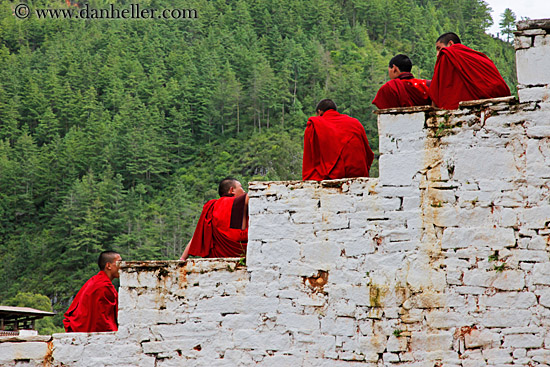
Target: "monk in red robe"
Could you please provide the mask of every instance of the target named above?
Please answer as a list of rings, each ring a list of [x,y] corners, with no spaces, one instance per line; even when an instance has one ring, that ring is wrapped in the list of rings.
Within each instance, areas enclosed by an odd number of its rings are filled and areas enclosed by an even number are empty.
[[[372,103],[376,105],[379,109],[385,109],[389,108],[431,105],[431,101],[428,94],[428,81],[423,79],[416,79],[411,72],[412,68],[412,63],[409,57],[402,54],[398,54],[391,59],[389,63],[388,72],[390,80],[381,87]]]
[[[241,257],[246,255],[248,236],[248,202],[249,198],[239,181],[233,178],[226,178],[220,182],[218,191],[221,198],[208,201],[204,206],[193,236],[179,260],[186,260],[189,255],[194,256],[214,258],[223,257]]]
[[[457,109],[460,101],[464,101],[511,96],[510,90],[494,64],[485,54],[473,50],[461,44],[459,37],[454,33],[450,32],[442,35],[436,41],[437,58],[433,78],[429,90],[429,94],[435,106],[444,109]]]
[[[67,332],[97,332],[118,331],[118,326],[117,318],[118,310],[118,294],[112,283],[112,280],[119,277],[119,268],[117,262],[121,260],[121,256],[117,253],[113,251],[105,251],[100,254],[98,261],[98,265],[100,269],[99,273],[94,276],[87,281],[77,294],[69,308],[64,315],[64,327]]]
[[[356,119],[338,112],[335,103],[329,99],[323,99],[316,107],[316,115],[309,118],[304,136],[304,148],[302,174],[303,180],[314,180],[318,181],[332,179],[360,177],[368,177],[374,155],[369,145],[363,125]]]

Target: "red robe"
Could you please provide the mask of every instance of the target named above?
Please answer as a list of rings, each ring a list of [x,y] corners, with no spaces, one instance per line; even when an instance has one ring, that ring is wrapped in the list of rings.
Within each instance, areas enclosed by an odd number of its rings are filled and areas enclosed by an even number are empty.
[[[207,202],[204,206],[191,242],[188,254],[192,256],[196,256],[213,258],[222,257],[238,257],[245,256],[246,252],[248,236],[248,228],[242,230],[243,212],[245,209],[245,203],[246,195],[242,195],[238,197],[222,197]]]
[[[304,136],[304,148],[302,174],[303,180],[314,180],[318,181],[330,179],[361,177],[368,177],[374,155],[369,145],[363,125],[356,119],[333,110],[328,110],[321,116],[314,116],[309,118]]]
[[[384,109],[398,107],[405,107],[416,106],[431,105],[431,101],[428,94],[428,89],[427,81],[423,79],[415,79],[412,73],[406,72],[402,72],[398,77],[387,82],[379,90],[375,98],[372,102],[374,104],[380,109]]]
[[[77,294],[71,305],[65,314],[64,324],[66,332],[95,332],[118,331],[117,317],[118,311],[118,294],[110,279],[104,271],[98,271],[100,272],[87,281]]]
[[[437,58],[433,77],[428,94],[437,107],[444,109],[458,109],[459,102],[472,100],[502,97],[511,95],[509,88],[492,61],[484,54],[473,50],[461,44],[455,44],[441,49]]]

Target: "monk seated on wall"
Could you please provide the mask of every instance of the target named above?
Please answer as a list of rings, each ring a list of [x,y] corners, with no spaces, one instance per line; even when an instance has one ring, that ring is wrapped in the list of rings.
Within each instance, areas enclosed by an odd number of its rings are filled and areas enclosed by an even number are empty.
[[[302,174],[302,180],[314,180],[318,181],[332,179],[360,177],[368,177],[370,167],[374,158],[374,155],[369,145],[365,130],[362,124],[356,119],[338,112],[336,104],[331,99],[324,99],[317,104],[316,115],[309,118],[304,136],[304,148]]]
[[[431,105],[431,101],[428,94],[429,81],[422,79],[416,79],[411,72],[412,68],[412,62],[408,56],[402,54],[398,54],[391,59],[389,63],[388,72],[390,80],[381,87],[372,103],[376,105],[379,109],[383,109],[399,107],[405,107]]]
[[[221,198],[208,201],[204,206],[193,236],[179,260],[186,260],[188,256],[194,256],[214,258],[221,257],[241,257],[246,255],[248,236],[248,204],[249,198],[239,181],[233,178],[226,178],[220,182],[218,191]]]
[[[77,294],[69,308],[64,315],[64,327],[67,332],[97,332],[118,331],[118,326],[117,318],[118,310],[118,294],[112,283],[112,280],[119,277],[119,268],[117,262],[121,260],[121,256],[117,253],[113,251],[105,251],[100,254],[98,261],[99,272],[87,281]]]
[[[510,90],[494,64],[486,55],[461,44],[459,37],[454,33],[450,32],[442,35],[436,40],[437,59],[432,80],[429,91],[434,106],[444,109],[457,109],[460,101],[464,101],[511,96]]]

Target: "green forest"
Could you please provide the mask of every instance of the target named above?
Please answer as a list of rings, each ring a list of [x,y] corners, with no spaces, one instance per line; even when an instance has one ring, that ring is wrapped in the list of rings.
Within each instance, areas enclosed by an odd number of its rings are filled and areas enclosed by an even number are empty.
[[[393,55],[403,52],[412,58],[414,77],[431,79],[436,57],[434,42],[439,34],[452,30],[460,35],[464,44],[490,56],[514,93],[516,84],[514,51],[512,45],[484,33],[493,22],[487,3],[481,0],[257,0],[253,1],[197,0],[89,0],[3,1],[0,5],[0,264],[0,304],[48,308],[47,296],[58,315],[41,332],[60,330],[63,313],[82,284],[98,271],[96,263],[99,252],[110,248],[120,252],[124,260],[178,259],[191,236],[204,202],[217,196],[217,182],[226,176],[235,176],[245,185],[250,180],[292,180],[301,178],[303,131],[319,99],[332,98],[342,112],[357,118],[364,124],[372,150],[378,152],[376,116],[371,102],[380,86],[387,81],[388,62]],[[90,8],[106,8],[112,4],[121,9],[139,1],[142,8],[196,10],[197,17],[182,19],[40,19],[32,15],[24,20],[14,16],[14,6],[23,2],[32,8],[80,8],[86,2]],[[376,158],[370,176],[378,176],[378,164]]]

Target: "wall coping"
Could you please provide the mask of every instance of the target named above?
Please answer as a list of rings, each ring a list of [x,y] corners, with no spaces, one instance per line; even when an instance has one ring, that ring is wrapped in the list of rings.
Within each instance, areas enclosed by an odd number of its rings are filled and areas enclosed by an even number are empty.
[[[546,18],[544,19],[534,19],[524,20],[517,22],[517,32],[513,32],[520,35],[521,31],[535,29],[544,29],[548,31],[550,30],[550,18]]]
[[[11,342],[48,342],[52,340],[52,336],[50,335],[35,335],[33,336],[4,336],[0,337],[0,343]]]
[[[499,104],[501,103],[505,103],[511,106],[519,103],[514,96],[508,96],[506,97],[500,97],[496,98],[484,99],[465,101],[460,102],[458,110],[448,110],[436,108],[428,105],[424,106],[400,107],[376,110],[372,112],[377,115],[396,114],[406,114],[422,112],[428,112],[435,111],[433,112],[444,111],[455,111],[465,109],[473,110],[477,107],[482,107]]]

